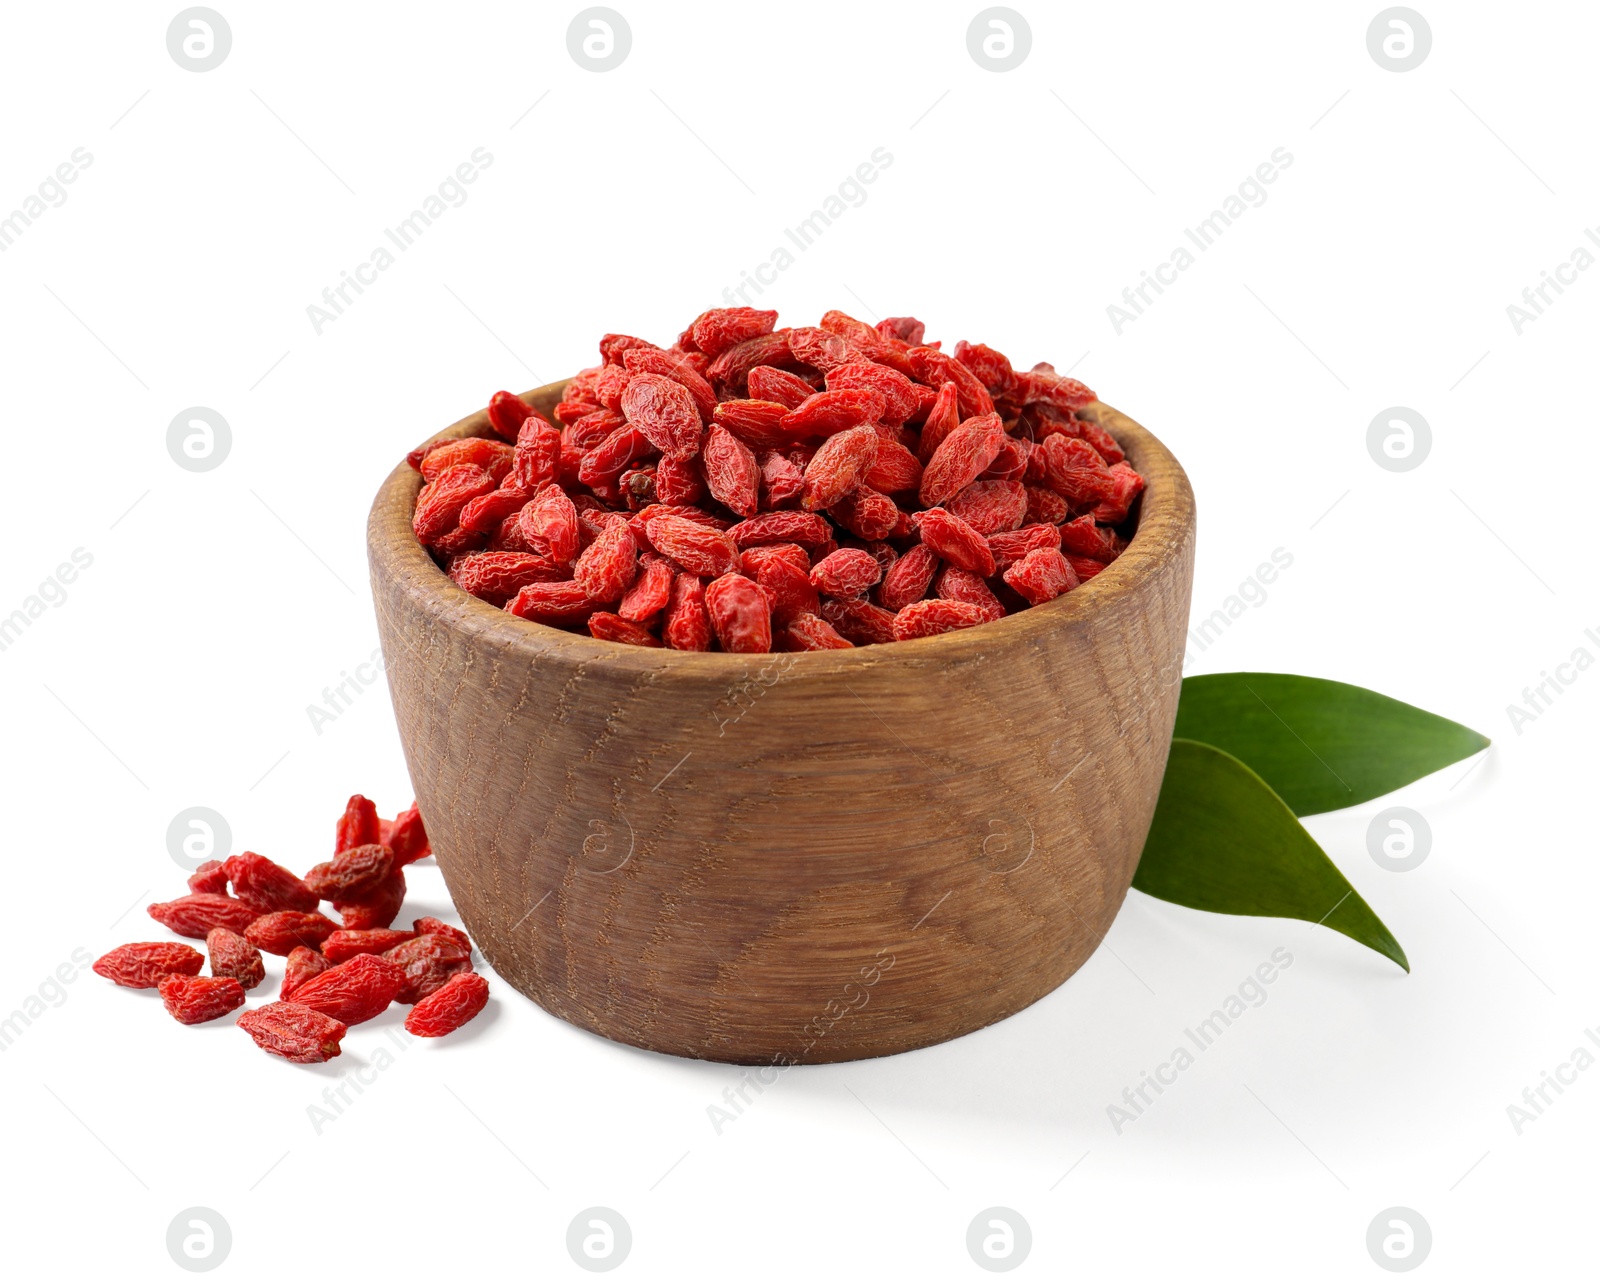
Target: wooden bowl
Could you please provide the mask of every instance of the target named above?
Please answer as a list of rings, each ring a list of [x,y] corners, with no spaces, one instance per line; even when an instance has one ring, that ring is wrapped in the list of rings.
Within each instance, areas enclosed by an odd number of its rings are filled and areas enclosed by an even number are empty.
[[[1089,412],[1114,435],[1147,481],[1136,537],[1115,564],[1067,596],[987,625],[916,641],[801,655],[702,654],[635,648],[522,621],[455,588],[414,538],[409,524],[420,477],[402,463],[379,490],[368,524],[371,579],[391,692],[411,777],[446,883],[468,929],[497,974],[559,1018],[618,1041],[681,1056],[750,1064],[842,1061],[899,1052],[955,1038],[1019,1011],[1063,983],[1091,954],[1112,923],[1133,877],[1161,783],[1176,712],[1191,586],[1195,517],[1192,489],[1175,457],[1139,424],[1098,402]],[[437,437],[490,433],[481,411]],[[548,415],[565,383],[525,396]]]

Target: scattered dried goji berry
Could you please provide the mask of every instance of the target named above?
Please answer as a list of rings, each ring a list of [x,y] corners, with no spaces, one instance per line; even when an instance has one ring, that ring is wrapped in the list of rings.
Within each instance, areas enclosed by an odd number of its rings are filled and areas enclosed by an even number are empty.
[[[908,549],[886,573],[877,591],[877,604],[893,613],[926,596],[939,563],[938,557],[930,547],[920,543]]]
[[[345,810],[337,822],[334,851],[335,855],[358,846],[377,843],[379,835],[379,819],[374,802],[357,793],[350,797]],[[314,906],[300,909],[315,910]]]
[[[531,406],[509,391],[502,390],[495,392],[488,403],[487,418],[492,429],[505,440],[517,441],[521,426],[531,417],[537,416]]]
[[[476,1016],[488,1003],[488,983],[477,973],[461,973],[453,976],[441,987],[415,1005],[405,1021],[406,1031],[421,1037],[439,1037],[453,1032]]]
[[[788,370],[762,365],[751,369],[746,379],[750,396],[756,399],[778,402],[787,409],[796,408],[808,398],[816,389],[803,379]]]
[[[193,977],[174,974],[163,978],[158,985],[159,994],[168,1013],[180,1023],[191,1025],[213,1020],[225,1016],[245,1003],[245,988],[233,977]]]
[[[734,512],[744,517],[754,517],[758,511],[759,470],[751,448],[720,425],[714,423],[707,434],[702,453],[707,487],[713,497]]]
[[[739,548],[730,534],[676,515],[658,515],[646,524],[646,533],[654,549],[691,573],[705,577],[713,577],[728,573],[739,563]]]
[[[212,928],[223,927],[241,933],[262,913],[241,900],[217,893],[193,893],[169,902],[151,904],[146,911],[154,919],[181,936],[203,939]]]
[[[769,601],[756,583],[738,574],[729,573],[708,584],[705,590],[705,607],[716,635],[724,651],[732,653],[761,653],[771,651],[771,619]]]
[[[1031,551],[1003,572],[1003,580],[1033,605],[1042,604],[1078,586],[1079,581],[1071,565],[1058,549],[1040,548]]]
[[[441,935],[454,939],[470,950],[471,942],[466,932],[433,917],[422,917],[413,921],[412,928],[416,935]]]
[[[916,521],[923,544],[929,546],[941,559],[987,578],[995,573],[993,554],[983,536],[959,517],[942,508],[935,507],[920,513]]]
[[[311,947],[298,944],[288,953],[279,998],[288,1001],[296,989],[312,978],[332,967],[333,962]]]
[[[701,420],[694,398],[684,386],[670,378],[660,374],[640,373],[631,376],[621,397],[621,410],[629,425],[637,429],[653,447],[664,455],[682,458],[692,457],[700,448]]]
[[[226,893],[228,885],[228,874],[223,862],[216,860],[209,860],[204,862],[188,877],[187,886],[192,893]]]
[[[407,981],[406,971],[385,956],[360,954],[312,978],[296,989],[293,1002],[349,1025],[367,1021],[381,1013],[392,1003]]]
[[[335,965],[361,954],[383,954],[417,936],[414,931],[396,930],[388,928],[368,929],[339,929],[330,934],[322,945],[322,954]]]
[[[341,1054],[340,1044],[348,1027],[341,1021],[298,1004],[279,1001],[242,1013],[235,1024],[249,1034],[258,1046],[267,1052],[297,1063],[321,1063]]]
[[[838,598],[851,598],[861,596],[879,581],[882,571],[877,559],[867,551],[854,548],[843,548],[833,552],[811,568],[810,581],[820,594]]]
[[[406,891],[404,872],[396,866],[377,887],[352,898],[335,898],[332,905],[339,914],[344,927],[348,929],[362,929],[385,928],[392,924],[402,906]]]
[[[395,998],[397,1002],[414,1004],[442,986],[454,974],[472,971],[470,944],[445,934],[425,934],[400,943],[386,953],[386,957],[404,971],[405,981]]]
[[[305,886],[320,900],[353,899],[375,889],[395,867],[394,851],[387,846],[373,842],[347,848],[330,861],[317,864],[304,877]],[[376,834],[376,818],[374,813],[373,833]]]
[[[829,437],[817,451],[805,468],[802,506],[811,511],[831,506],[848,494],[860,484],[875,458],[879,436],[871,425],[862,425],[845,430]]]
[[[244,929],[243,936],[251,943],[262,950],[272,954],[286,956],[297,947],[303,946],[314,950],[320,948],[323,941],[340,926],[322,913],[282,911],[262,916]]]
[[[138,989],[156,988],[163,978],[173,975],[196,976],[206,960],[199,951],[185,944],[166,942],[137,942],[122,945],[100,957],[92,966],[94,972],[120,986]]]
[[[228,929],[216,928],[207,933],[206,942],[212,976],[233,978],[246,990],[252,989],[265,979],[264,965],[260,951],[244,937]]]
[[[319,898],[300,878],[285,868],[256,853],[247,852],[228,857],[224,864],[234,895],[255,909],[258,915],[280,910],[313,911],[318,907]],[[375,810],[372,815],[375,827],[376,817]]]
[[[976,625],[988,619],[985,611],[977,605],[939,599],[926,599],[907,606],[895,615],[893,629],[895,639],[903,641],[941,634],[954,630]]]

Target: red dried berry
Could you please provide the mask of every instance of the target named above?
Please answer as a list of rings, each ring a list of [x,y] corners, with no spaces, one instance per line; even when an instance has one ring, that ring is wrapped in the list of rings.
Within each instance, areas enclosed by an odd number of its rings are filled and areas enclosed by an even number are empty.
[[[364,843],[356,847],[345,849],[331,861],[316,865],[304,877],[305,886],[320,900],[353,899],[375,889],[394,868],[395,860],[392,848],[376,843]]]
[[[786,651],[796,652],[854,648],[855,646],[823,618],[814,614],[802,613],[792,618],[784,629],[782,635]]]
[[[837,598],[850,598],[860,596],[879,581],[882,571],[877,559],[866,551],[853,548],[844,548],[833,552],[816,564],[810,572],[810,581],[819,593]]]
[[[377,955],[361,954],[312,978],[296,990],[294,1002],[348,1025],[354,1025],[370,1020],[388,1008],[407,981],[406,971],[392,961]]]
[[[716,308],[705,312],[692,322],[688,331],[696,347],[708,356],[713,358],[740,343],[773,332],[778,312],[758,310],[748,307]]]
[[[205,958],[200,952],[184,944],[165,942],[139,942],[122,945],[100,957],[92,966],[93,972],[123,987],[138,989],[156,988],[166,976],[195,976],[201,971]]]
[[[1034,550],[1041,548],[1060,548],[1063,534],[1054,525],[1046,523],[1034,523],[1025,526],[1019,530],[992,534],[986,539],[998,569],[1004,570]]]
[[[892,499],[863,483],[826,509],[829,516],[845,529],[866,541],[876,541],[896,534],[900,528],[903,514]]]
[[[323,914],[283,911],[262,916],[244,929],[244,936],[250,943],[271,954],[286,956],[295,948],[302,946],[317,950],[329,935],[340,926]]]
[[[829,437],[817,451],[805,469],[805,486],[801,504],[808,510],[831,506],[860,485],[875,457],[879,436],[871,426],[858,426]]]
[[[729,573],[708,584],[705,590],[705,606],[722,649],[726,652],[758,653],[771,651],[771,621],[769,601],[757,584],[739,574]]]
[[[1006,583],[1033,605],[1041,604],[1069,591],[1079,585],[1079,580],[1071,565],[1058,549],[1040,548],[1029,552],[1004,572],[1003,576]]]
[[[664,455],[682,459],[694,456],[700,448],[701,418],[693,397],[684,386],[670,378],[659,374],[640,373],[630,378],[621,398],[621,411],[629,424],[640,432],[652,446]]]
[[[903,374],[881,364],[870,362],[854,362],[835,367],[826,374],[826,385],[829,390],[865,389],[875,391],[883,397],[884,407],[875,419],[897,427],[907,421],[916,411],[920,402],[917,386]]]
[[[643,647],[656,648],[661,646],[661,642],[646,628],[625,620],[615,613],[601,611],[590,615],[588,622],[590,633],[594,638]]]
[[[1108,563],[1116,558],[1118,551],[1115,536],[1111,530],[1097,526],[1092,516],[1087,514],[1061,525],[1059,531],[1059,545],[1062,551]]]
[[[530,621],[559,625],[580,621],[599,608],[598,604],[590,600],[583,586],[575,582],[532,583],[524,587],[504,606],[507,612]]]
[[[810,512],[782,511],[762,514],[735,525],[727,532],[739,549],[774,543],[796,543],[806,546],[815,546],[827,541],[830,536],[828,524],[822,516]]]
[[[775,449],[758,456],[761,473],[761,494],[760,505],[765,509],[770,510],[785,506],[797,500],[803,492],[803,470],[787,457]]]
[[[728,573],[739,563],[739,550],[731,534],[673,515],[657,515],[645,525],[647,537],[654,549],[691,573],[705,577],[713,577]]]
[[[420,471],[425,481],[436,481],[446,471],[455,466],[470,466],[481,467],[493,477],[496,483],[509,471],[513,453],[512,447],[504,442],[477,437],[467,437],[441,442],[428,450],[421,462]]]
[[[472,971],[470,945],[442,933],[419,936],[399,944],[387,952],[385,957],[403,969],[406,981],[396,996],[396,1002],[414,1004],[442,986],[455,974]]]
[[[818,327],[805,326],[788,330],[788,350],[794,359],[823,373],[845,364],[864,361],[867,355],[860,347],[847,339]]]
[[[894,620],[896,615],[863,599],[831,599],[823,601],[821,607],[822,616],[842,636],[858,646],[890,642],[895,639]]]
[[[260,951],[245,938],[231,930],[216,928],[207,933],[206,942],[212,976],[235,979],[246,990],[252,989],[265,979],[264,965]]]
[[[350,797],[344,812],[336,824],[335,855],[356,846],[376,843],[379,835],[379,819],[375,804],[364,796],[357,794]]]
[[[855,427],[874,424],[882,418],[886,404],[885,396],[877,390],[859,387],[818,392],[785,415],[780,425],[791,439],[829,437]]]
[[[905,606],[923,598],[927,593],[939,564],[938,558],[931,548],[923,544],[917,544],[906,551],[885,575],[877,593],[877,603],[891,612],[897,612]]]
[[[591,600],[598,604],[618,603],[633,584],[638,568],[637,548],[629,523],[620,516],[613,516],[599,535],[578,558],[574,571],[574,580],[581,585]]]
[[[756,515],[758,508],[759,470],[753,453],[747,445],[722,426],[714,424],[708,432],[702,453],[707,487],[713,497],[738,515],[749,518]]]
[[[994,621],[1005,616],[1006,610],[984,579],[973,572],[948,564],[939,574],[935,593],[939,599],[975,605],[985,613],[985,621]]]
[[[505,440],[514,441],[518,439],[520,429],[529,418],[537,416],[531,406],[509,391],[502,390],[495,392],[488,403],[487,418],[492,429]]]
[[[705,371],[706,377],[731,395],[742,396],[746,394],[748,374],[756,367],[766,365],[780,366],[794,364],[794,359],[789,348],[789,330],[778,330],[771,333],[754,337],[729,348],[711,362]]]
[[[756,581],[769,598],[774,626],[785,626],[800,614],[817,612],[819,605],[817,589],[812,582],[808,568],[801,568],[785,556],[764,556],[751,566],[747,555],[747,570],[753,569]]]
[[[808,382],[787,370],[763,365],[750,369],[746,382],[750,396],[758,400],[774,401],[789,409],[797,408],[816,390]]]
[[[699,577],[688,573],[680,573],[675,577],[662,633],[666,646],[683,651],[709,651],[712,635],[711,625],[704,601],[704,585]]]
[[[984,610],[975,605],[939,599],[917,601],[896,613],[893,627],[895,640],[903,641],[942,634],[949,631],[977,625],[987,619]]]
[[[377,888],[353,898],[335,899],[332,904],[339,913],[344,927],[348,929],[386,928],[392,924],[403,904],[406,888],[404,873],[397,867],[387,875]]]
[[[964,422],[942,441],[926,465],[920,485],[919,495],[924,505],[931,507],[945,503],[980,476],[990,465],[1006,442],[1006,433],[998,415],[990,413]]]
[[[784,426],[784,420],[790,411],[780,402],[755,399],[734,399],[723,401],[717,405],[713,415],[713,422],[752,449],[767,449],[788,447],[795,442]]]
[[[450,468],[424,486],[418,497],[413,516],[413,530],[420,542],[431,547],[455,528],[461,511],[470,500],[495,490],[498,482],[480,466],[462,465]]]
[[[225,894],[228,886],[228,874],[223,862],[216,860],[209,860],[202,863],[187,879],[187,886],[192,893],[202,893]]]
[[[262,913],[241,900],[217,893],[193,893],[169,902],[152,904],[146,910],[150,916],[181,936],[203,939],[212,928],[225,927],[241,933]]]
[[[959,426],[959,397],[954,383],[945,383],[937,392],[926,416],[918,442],[917,455],[925,465],[946,437]]]
[[[441,987],[416,1005],[405,1020],[406,1030],[420,1037],[439,1037],[453,1032],[476,1016],[487,1004],[489,988],[486,980],[474,973],[462,973],[454,976]]]
[[[287,956],[284,976],[280,989],[280,1000],[287,1000],[292,997],[292,993],[310,979],[332,967],[333,962],[314,949],[301,945],[293,948]]]
[[[157,987],[167,1012],[180,1023],[192,1025],[220,1018],[245,1004],[245,988],[233,977],[194,977],[173,974],[163,978]]]
[[[245,852],[228,858],[224,864],[235,895],[255,909],[258,914],[281,910],[312,911],[317,908],[319,899],[298,876],[261,855],[251,852]]]
[[[418,935],[441,935],[454,939],[470,950],[471,944],[469,937],[465,931],[433,917],[422,917],[413,921],[412,930]]]
[[[343,1022],[295,1003],[275,1002],[239,1015],[236,1025],[249,1034],[258,1046],[267,1052],[297,1063],[321,1063],[339,1055],[341,1041],[348,1029]]]
[[[330,934],[322,946],[322,954],[335,965],[361,954],[382,954],[416,937],[416,932],[386,928],[367,929],[339,929]]]
[[[1027,495],[1024,485],[1014,480],[978,480],[968,485],[949,499],[945,509],[962,519],[982,535],[1021,528],[1027,516]]]
[[[874,489],[887,494],[917,490],[920,484],[924,469],[914,453],[904,445],[895,440],[879,439],[873,461],[864,476],[865,483]]]
[[[511,475],[503,485],[514,484],[517,489],[535,492],[544,485],[558,479],[562,440],[560,432],[537,416],[531,416],[522,426],[517,438]],[[462,523],[467,524],[464,511]]]
[[[932,508],[918,515],[917,522],[921,540],[945,561],[987,578],[995,573],[994,557],[983,536],[961,519],[942,508]]]
[[[553,561],[530,553],[503,551],[485,551],[467,555],[453,562],[448,575],[459,588],[500,607],[528,583],[564,580],[567,572]]]
[[[636,347],[623,352],[622,363],[629,374],[649,373],[667,377],[683,386],[694,401],[702,422],[709,422],[717,402],[716,392],[694,366],[682,355],[652,347]]]

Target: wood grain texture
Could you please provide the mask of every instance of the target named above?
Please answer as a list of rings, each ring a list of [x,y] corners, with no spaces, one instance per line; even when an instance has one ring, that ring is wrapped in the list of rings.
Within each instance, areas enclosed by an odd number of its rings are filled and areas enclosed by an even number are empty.
[[[390,687],[411,777],[448,888],[479,948],[504,980],[562,1019],[618,1041],[678,1055],[747,1064],[839,1061],[899,1052],[957,1037],[1017,1012],[1057,987],[1087,959],[1110,926],[1130,884],[1159,791],[1179,695],[1195,536],[1194,496],[1178,461],[1140,425],[1098,402],[1089,412],[1115,435],[1147,482],[1137,535],[1116,563],[1068,596],[987,625],[932,638],[854,650],[785,655],[700,654],[632,648],[521,621],[455,588],[413,538],[409,521],[420,479],[402,463],[380,489],[368,522],[371,577]],[[440,435],[489,434],[481,412]],[[564,383],[526,395],[548,413]]]

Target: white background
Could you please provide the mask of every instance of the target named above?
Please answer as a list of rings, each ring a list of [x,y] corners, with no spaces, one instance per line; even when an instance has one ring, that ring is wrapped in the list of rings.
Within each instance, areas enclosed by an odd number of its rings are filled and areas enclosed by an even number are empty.
[[[0,616],[23,604],[77,547],[94,562],[0,657],[7,840],[0,1016],[46,988],[53,1001],[2,1052],[7,1271],[171,1275],[167,1223],[193,1204],[222,1213],[234,1237],[222,1274],[271,1276],[337,1268],[577,1275],[564,1235],[580,1209],[610,1205],[633,1227],[625,1275],[980,1275],[963,1242],[974,1214],[1007,1205],[1032,1225],[1024,1274],[1379,1275],[1364,1238],[1380,1209],[1415,1208],[1435,1237],[1423,1274],[1494,1275],[1588,1268],[1600,1070],[1589,1070],[1518,1136],[1505,1110],[1600,1024],[1595,947],[1594,720],[1600,673],[1587,672],[1519,734],[1505,711],[1600,627],[1592,553],[1598,271],[1588,271],[1518,336],[1505,309],[1599,225],[1593,6],[1428,4],[1433,51],[1413,72],[1383,70],[1365,47],[1377,3],[1025,6],[1033,51],[1014,72],[982,70],[965,46],[976,4],[624,5],[633,51],[614,72],[581,69],[565,44],[576,6],[219,4],[233,31],[228,60],[201,75],[178,67],[164,45],[175,4],[13,5],[0,49],[0,213],[19,206],[79,146],[93,163],[0,257],[6,514]],[[1496,739],[1490,753],[1364,807],[1307,823],[1412,956],[1410,977],[1342,937],[1298,923],[1204,915],[1132,894],[1104,946],[1065,987],[999,1027],[897,1059],[793,1070],[718,1135],[706,1113],[740,1071],[622,1049],[566,1026],[496,981],[492,1009],[456,1041],[410,1044],[320,1133],[307,1112],[341,1071],[374,1061],[398,1012],[353,1032],[336,1064],[299,1069],[256,1052],[228,1022],[191,1030],[90,974],[50,989],[55,967],[161,931],[142,906],[183,891],[164,832],[192,804],[223,812],[235,842],[302,869],[327,855],[334,816],[356,789],[396,812],[411,794],[382,682],[317,734],[305,710],[375,649],[362,531],[371,493],[404,450],[504,387],[522,390],[588,365],[607,329],[669,341],[881,146],[894,162],[759,301],[804,324],[826,309],[921,316],[933,337],[989,341],[1023,366],[1049,358],[1157,432],[1184,461],[1200,498],[1197,620],[1281,546],[1294,564],[1189,670],[1294,670],[1359,682],[1466,722]],[[1105,1111],[1278,946],[1295,958],[1269,995],[1120,1136]],[[305,310],[480,146],[494,162],[450,211],[319,336]],[[1105,310],[1280,146],[1293,165],[1120,337]],[[1368,822],[1394,802],[1426,814],[1434,849],[1420,869],[1396,875],[1367,856]],[[1367,455],[1368,422],[1394,404],[1422,413],[1434,436],[1424,464],[1395,475]],[[167,455],[168,422],[195,404],[223,414],[234,440],[222,466],[195,475]],[[450,911],[432,864],[413,876],[415,905]]]

